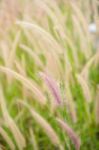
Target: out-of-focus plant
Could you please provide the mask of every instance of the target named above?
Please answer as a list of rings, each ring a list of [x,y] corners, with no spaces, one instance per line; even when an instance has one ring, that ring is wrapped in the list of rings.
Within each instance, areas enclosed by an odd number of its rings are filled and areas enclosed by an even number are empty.
[[[98,37],[97,24],[98,26],[98,3],[96,0],[91,2],[87,0],[84,4],[82,0],[76,1],[78,0],[61,0],[27,0],[23,1],[7,0],[2,0],[0,3],[0,34],[1,32],[0,41],[0,106],[1,110],[0,115],[0,146],[5,149],[12,150],[17,149],[21,150],[25,149],[30,150],[45,150],[53,150],[57,149],[62,150],[69,149],[83,150],[92,149],[98,150],[99,148],[98,136],[99,132],[98,125],[99,127],[99,102],[98,98],[99,70],[99,53],[98,48],[95,44]],[[94,34],[90,29],[93,22],[96,28]]]

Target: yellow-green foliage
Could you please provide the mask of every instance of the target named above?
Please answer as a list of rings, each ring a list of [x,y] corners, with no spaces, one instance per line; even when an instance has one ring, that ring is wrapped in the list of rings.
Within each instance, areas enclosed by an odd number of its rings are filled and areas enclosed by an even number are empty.
[[[65,150],[69,150],[73,149],[80,150],[99,150],[99,144],[98,140],[99,136],[99,98],[98,89],[99,79],[99,57],[98,44],[96,45],[98,38],[98,30],[94,33],[90,33],[89,28],[90,23],[94,23],[97,30],[98,22],[98,0],[85,0],[87,1],[79,0],[3,0],[0,3],[0,111],[0,149],[13,150],[17,149],[20,150]]]

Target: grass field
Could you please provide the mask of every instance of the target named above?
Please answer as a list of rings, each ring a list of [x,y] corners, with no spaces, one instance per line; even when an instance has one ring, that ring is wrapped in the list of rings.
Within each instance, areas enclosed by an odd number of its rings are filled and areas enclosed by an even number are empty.
[[[99,46],[98,44],[99,40],[98,26],[99,22],[98,9],[99,4],[97,0],[86,0],[85,2],[82,0],[17,0],[1,0],[0,3],[0,150],[99,150],[99,75]],[[89,30],[90,23],[95,23],[97,29],[94,33]]]

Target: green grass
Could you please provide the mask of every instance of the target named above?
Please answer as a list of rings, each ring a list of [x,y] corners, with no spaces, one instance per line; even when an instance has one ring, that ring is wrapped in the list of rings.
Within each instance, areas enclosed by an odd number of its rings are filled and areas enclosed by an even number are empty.
[[[99,141],[98,143],[99,135],[99,98],[98,94],[99,76],[99,55],[98,48],[94,48],[94,42],[92,39],[92,35],[88,30],[88,24],[91,20],[91,16],[87,12],[91,12],[90,3],[86,5],[87,10],[83,12],[84,6],[80,5],[82,1],[78,3],[70,1],[64,2],[46,0],[40,1],[38,0],[37,3],[30,1],[30,4],[23,1],[19,3],[20,12],[17,12],[17,7],[14,11],[12,8],[13,4],[9,8],[8,12],[2,7],[4,12],[2,18],[7,12],[8,16],[9,26],[5,20],[2,20],[1,29],[3,31],[0,37],[0,111],[0,145],[1,149],[12,150],[65,150],[99,150]],[[6,24],[5,29],[3,29],[2,24]],[[6,2],[2,1],[1,3],[6,5]],[[94,8],[97,12],[97,4]],[[26,6],[30,9],[27,12]],[[24,12],[22,11],[22,7],[24,8]],[[89,21],[85,18],[89,18]]]

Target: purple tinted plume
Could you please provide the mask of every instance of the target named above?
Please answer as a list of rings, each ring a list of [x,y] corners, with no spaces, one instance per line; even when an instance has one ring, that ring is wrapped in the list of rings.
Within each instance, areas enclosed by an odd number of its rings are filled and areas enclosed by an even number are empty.
[[[58,86],[54,79],[50,76],[49,75],[44,73],[40,73],[40,75],[44,81],[45,81],[51,92],[54,97],[57,104],[60,104],[62,102],[61,97],[60,91]]]
[[[77,135],[73,130],[73,128],[72,130],[70,126],[69,128],[69,125],[65,122],[58,118],[57,119],[57,120],[61,128],[65,131],[66,131],[67,134],[70,138],[75,146],[76,150],[79,150],[80,148],[80,143],[81,145],[80,139]]]

